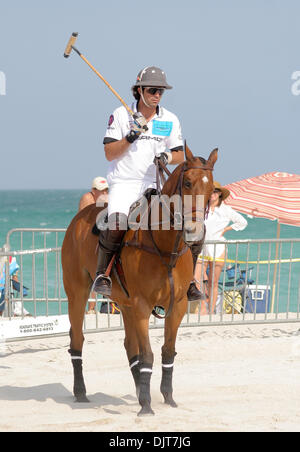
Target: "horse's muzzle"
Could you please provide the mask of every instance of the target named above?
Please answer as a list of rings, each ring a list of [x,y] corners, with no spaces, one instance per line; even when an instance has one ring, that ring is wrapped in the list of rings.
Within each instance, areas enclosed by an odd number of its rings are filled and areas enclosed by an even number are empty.
[[[191,218],[190,220],[185,220],[184,224],[183,237],[185,243],[189,246],[193,245],[195,242],[199,242],[200,241],[204,238],[205,232],[204,222],[199,220],[195,221],[194,222]]]

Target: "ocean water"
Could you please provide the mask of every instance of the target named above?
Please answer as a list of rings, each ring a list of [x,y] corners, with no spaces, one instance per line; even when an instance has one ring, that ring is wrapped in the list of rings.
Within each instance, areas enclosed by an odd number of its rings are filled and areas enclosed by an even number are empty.
[[[0,248],[6,243],[8,232],[16,228],[67,228],[77,211],[79,199],[86,190],[12,190],[8,191],[0,191]],[[29,296],[44,298],[66,297],[63,288],[62,275],[57,272],[57,256],[52,253],[47,256],[45,263],[45,255],[36,255],[33,262],[32,256],[26,256],[18,259],[18,263],[22,265],[23,285],[29,288]],[[34,234],[34,241],[31,233],[12,233],[10,237],[10,250],[56,247],[61,246],[64,234]],[[24,297],[24,306],[31,314],[42,315],[62,313],[67,313],[67,303],[46,302],[39,302],[35,304],[26,301]],[[33,274],[35,279],[31,278]]]
[[[77,211],[79,200],[82,195],[86,191],[82,190],[12,190],[10,191],[0,191],[0,247],[6,240],[6,236],[8,231],[14,228],[66,228]]]
[[[6,243],[7,234],[14,228],[66,228],[69,224],[77,211],[79,200],[85,190],[12,190],[8,191],[0,191],[0,248]],[[22,257],[23,279],[23,284],[29,288],[29,296],[32,289],[36,296],[45,297],[45,290],[47,298],[65,297],[61,280],[61,272],[57,268],[57,256],[53,253],[46,258],[42,255],[36,256],[33,261],[32,256]],[[276,305],[279,311],[294,311],[298,309],[300,262],[281,264],[277,270],[277,276],[281,279],[277,281]],[[61,246],[64,233],[54,234],[45,233],[35,234],[33,241],[32,233],[13,233],[10,237],[11,250],[51,247]],[[231,231],[225,235],[227,239],[271,239],[276,238],[276,222],[260,218],[250,218],[246,216],[249,226],[243,231],[237,232]],[[233,246],[229,247],[228,259],[238,259],[242,268],[247,256],[250,261],[257,262],[275,258],[275,246],[259,245],[254,245],[249,248],[245,245]],[[272,281],[274,265],[256,264],[248,264],[252,269],[251,276],[255,284],[263,285],[267,284],[272,286]],[[66,303],[36,303],[36,306],[29,302],[24,305],[31,313],[44,314],[53,314],[60,311],[67,312]],[[290,243],[280,247],[279,251],[281,259],[300,258],[300,243],[292,245]],[[281,238],[300,238],[300,228],[285,225],[281,225]],[[33,266],[35,270],[35,281],[32,280]],[[49,276],[44,276],[46,267]]]

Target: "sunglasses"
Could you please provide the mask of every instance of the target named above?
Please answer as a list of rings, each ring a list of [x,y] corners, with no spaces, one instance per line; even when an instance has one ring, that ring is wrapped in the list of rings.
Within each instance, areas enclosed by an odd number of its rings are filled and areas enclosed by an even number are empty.
[[[158,91],[159,95],[162,95],[164,93],[165,89],[163,88],[158,88],[152,87],[154,88],[145,88],[146,92],[152,95],[155,95]]]
[[[214,193],[218,193],[220,196],[222,194],[221,190],[217,189],[216,189],[212,192]]]

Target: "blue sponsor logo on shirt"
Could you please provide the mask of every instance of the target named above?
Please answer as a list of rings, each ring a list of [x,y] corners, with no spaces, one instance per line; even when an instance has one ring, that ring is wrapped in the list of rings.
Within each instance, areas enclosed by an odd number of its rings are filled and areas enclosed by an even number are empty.
[[[153,120],[152,134],[155,135],[166,136],[170,136],[172,130],[173,124],[173,122],[167,121],[161,121]]]

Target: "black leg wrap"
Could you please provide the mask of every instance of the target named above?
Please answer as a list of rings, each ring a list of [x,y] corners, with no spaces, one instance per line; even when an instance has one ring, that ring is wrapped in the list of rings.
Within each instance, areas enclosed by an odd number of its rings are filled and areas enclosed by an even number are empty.
[[[173,388],[172,383],[173,377],[174,359],[175,355],[173,358],[163,359],[162,366],[162,377],[160,389],[162,394],[164,398],[165,403],[170,405],[173,407],[177,407],[177,405],[173,399]]]
[[[136,388],[137,397],[139,398],[140,386],[140,365],[139,356],[137,355],[135,356],[129,360],[129,364],[132,375],[133,376]]]
[[[89,401],[86,396],[86,389],[83,376],[82,363],[82,352],[77,350],[69,349],[68,352],[70,353],[72,361],[74,376],[74,382],[73,391],[75,398],[76,396],[76,401],[83,403],[85,402],[89,402]]]
[[[140,366],[140,385],[139,402],[142,408],[138,415],[140,416],[143,415],[153,415],[154,413],[151,408],[150,384],[152,373],[152,364],[141,363]]]

